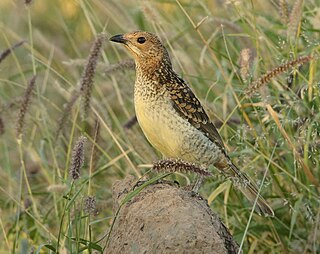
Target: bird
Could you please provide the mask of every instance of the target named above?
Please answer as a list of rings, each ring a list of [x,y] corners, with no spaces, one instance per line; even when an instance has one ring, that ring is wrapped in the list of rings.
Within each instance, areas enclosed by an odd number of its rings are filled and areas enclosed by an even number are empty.
[[[240,182],[237,186],[244,195],[253,203],[256,201],[256,210],[259,215],[273,217],[274,213],[272,209],[261,195],[260,195],[256,186],[243,171],[242,173],[228,155],[223,141],[217,129],[208,116],[200,101],[185,81],[174,71],[169,54],[157,35],[144,31],[135,31],[122,34],[115,35],[110,38],[110,41],[123,44],[135,60],[136,77],[134,87],[134,103],[136,116],[139,124],[145,136],[152,146],[163,154],[164,157],[180,159],[184,161],[189,162],[208,167],[213,166],[219,170],[222,174]]]

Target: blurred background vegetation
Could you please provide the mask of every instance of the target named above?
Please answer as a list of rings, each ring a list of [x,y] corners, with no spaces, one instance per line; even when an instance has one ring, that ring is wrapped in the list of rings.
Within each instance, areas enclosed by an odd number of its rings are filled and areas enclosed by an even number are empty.
[[[92,89],[90,109],[84,122],[82,117],[81,100],[74,100],[84,75],[85,66],[97,34],[104,33],[106,37],[135,30],[146,30],[158,34],[168,49],[175,69],[192,87],[217,125],[234,162],[262,186],[262,192],[275,211],[275,218],[264,218],[254,214],[249,221],[251,206],[247,200],[220,177],[206,180],[200,192],[208,201],[213,210],[221,217],[245,253],[320,253],[320,217],[319,202],[320,152],[319,73],[320,9],[318,0],[231,1],[211,0],[204,1],[184,0],[133,1],[117,0],[58,0],[52,1],[40,0],[28,1],[0,0],[0,53],[21,41],[25,42],[11,51],[0,63],[0,253],[70,253],[99,251],[104,245],[102,239],[112,223],[112,182],[131,174],[140,178],[161,155],[150,146],[137,125],[129,128],[122,127],[134,116],[133,97],[134,71],[130,62],[122,62],[131,58],[125,49],[106,40],[98,62]],[[251,97],[245,97],[245,92],[251,82],[284,63],[310,54],[314,57],[309,61],[283,70],[269,82],[265,82]],[[72,181],[69,176],[73,148],[81,136],[87,137],[84,148],[85,161],[78,180]],[[173,176],[182,186],[190,183],[195,176],[177,174]],[[30,101],[25,101],[27,88],[35,74],[35,87],[31,91]],[[22,128],[22,136],[16,131],[19,124]],[[20,124],[21,113],[24,112],[24,120]]]

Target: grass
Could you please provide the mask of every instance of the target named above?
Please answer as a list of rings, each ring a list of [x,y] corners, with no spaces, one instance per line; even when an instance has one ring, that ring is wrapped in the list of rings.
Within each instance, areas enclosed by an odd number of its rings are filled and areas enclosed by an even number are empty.
[[[133,98],[134,71],[132,63],[127,61],[130,57],[123,48],[105,41],[98,54],[93,45],[98,35],[103,33],[105,37],[138,29],[151,31],[158,34],[169,50],[175,69],[192,87],[217,125],[234,162],[238,165],[260,184],[264,196],[275,210],[275,218],[264,218],[252,213],[248,202],[218,176],[208,179],[200,191],[203,196],[209,198],[210,206],[224,221],[245,253],[320,253],[320,212],[319,207],[320,149],[320,85],[319,54],[320,26],[319,22],[320,8],[316,0],[304,1],[181,1],[141,1],[138,5],[132,1],[116,0],[32,1],[26,6],[23,1],[1,0],[0,5],[0,53],[0,127],[0,253],[7,253],[91,253],[104,247],[103,241],[99,241],[111,227],[113,218],[112,203],[112,182],[129,174],[139,177],[148,171],[152,162],[160,158],[160,154],[150,146],[137,125],[123,128],[134,115]],[[87,139],[83,146],[84,165],[76,162],[72,151],[77,142]],[[185,185],[195,177],[191,174],[170,176]],[[74,180],[68,175],[71,166],[79,165],[79,179]],[[86,63],[93,63],[93,72],[86,68]],[[297,59],[313,56],[302,64]],[[84,79],[89,77],[89,82],[81,89]],[[263,75],[271,73],[271,79]]]

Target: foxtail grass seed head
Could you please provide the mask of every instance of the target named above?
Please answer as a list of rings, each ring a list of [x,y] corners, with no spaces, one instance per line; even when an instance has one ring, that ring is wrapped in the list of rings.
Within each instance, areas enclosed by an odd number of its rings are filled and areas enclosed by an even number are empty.
[[[36,82],[36,75],[32,77],[32,78],[29,82],[25,92],[23,96],[19,111],[18,115],[17,126],[16,124],[17,135],[18,139],[22,132],[24,126],[24,122],[25,116],[27,112],[28,108],[30,104],[32,93],[34,89]]]
[[[154,163],[153,166],[153,170],[157,171],[158,172],[173,172],[171,173],[178,172],[195,173],[199,175],[205,176],[207,177],[212,176],[212,174],[204,168],[197,165],[193,163],[182,161],[184,160],[178,159],[163,159],[165,160],[160,160]]]
[[[249,97],[264,85],[270,82],[272,78],[273,78],[287,71],[291,68],[300,65],[304,64],[312,60],[314,58],[310,55],[308,56],[303,56],[296,59],[297,60],[290,61],[275,68],[263,75],[257,80],[251,83],[246,90],[245,93]]]
[[[77,141],[73,149],[72,154],[70,170],[70,177],[74,180],[76,180],[80,178],[80,171],[84,163],[84,146],[87,139],[86,137],[82,136],[77,140]]]
[[[294,40],[297,35],[298,28],[301,20],[302,11],[303,7],[303,0],[296,0],[294,4],[289,17],[288,26],[288,37]]]
[[[25,41],[26,40],[22,40],[11,47],[7,49],[0,53],[0,63],[15,49],[21,46]]]
[[[250,75],[250,71],[252,63],[253,58],[251,49],[249,48],[245,48],[241,50],[240,55],[240,74],[242,79],[246,82]]]
[[[98,58],[100,56],[103,43],[105,39],[105,35],[103,34],[99,34],[101,35],[98,35],[90,51],[90,54],[86,65],[80,81],[80,89],[82,96],[82,117],[84,121],[87,117],[90,105],[91,96],[93,84]]]
[[[97,215],[98,211],[97,212],[96,202],[96,198],[93,196],[87,196],[84,201],[84,211],[89,214],[92,215]]]
[[[288,8],[287,1],[285,0],[280,0],[279,3],[279,9],[281,21],[283,24],[287,24],[288,22]]]

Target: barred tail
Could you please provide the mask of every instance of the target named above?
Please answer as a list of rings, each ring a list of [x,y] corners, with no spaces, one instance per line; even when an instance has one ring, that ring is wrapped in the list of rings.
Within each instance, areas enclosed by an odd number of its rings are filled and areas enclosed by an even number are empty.
[[[257,188],[251,180],[250,182],[250,180],[246,174],[242,172],[230,161],[229,165],[232,171],[232,172],[236,178],[241,183],[235,184],[237,188],[241,191],[252,204],[254,204],[255,200],[257,199],[256,211],[261,215],[267,216],[274,217],[274,213],[272,209],[264,199],[258,192]]]

